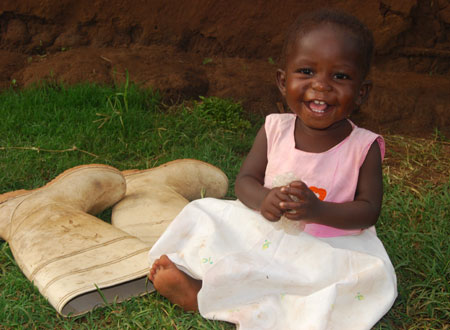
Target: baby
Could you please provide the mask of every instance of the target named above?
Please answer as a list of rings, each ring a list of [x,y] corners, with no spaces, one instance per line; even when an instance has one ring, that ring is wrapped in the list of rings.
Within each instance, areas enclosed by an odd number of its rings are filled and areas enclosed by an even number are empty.
[[[240,325],[240,329],[259,329],[263,327],[279,329],[304,328],[370,329],[391,307],[396,297],[396,277],[389,259],[373,228],[379,216],[383,195],[381,161],[384,155],[384,141],[381,136],[357,126],[347,118],[367,100],[372,84],[367,78],[373,51],[372,33],[353,16],[337,11],[322,10],[301,16],[290,29],[283,49],[282,66],[277,72],[278,87],[292,113],[269,115],[257,135],[236,179],[235,191],[239,201],[204,199],[192,202],[178,215],[149,253],[151,267],[149,277],[158,292],[186,310],[199,311],[204,317],[229,321]],[[295,226],[275,225],[282,217]],[[280,184],[280,178],[290,178],[289,182]]]

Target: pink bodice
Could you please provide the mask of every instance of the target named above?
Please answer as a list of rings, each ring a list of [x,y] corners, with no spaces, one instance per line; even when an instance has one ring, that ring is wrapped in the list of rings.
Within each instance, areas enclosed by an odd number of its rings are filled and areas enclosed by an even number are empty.
[[[274,178],[276,182],[280,176],[291,177],[303,181],[321,200],[340,203],[354,200],[358,180],[359,170],[363,163],[370,147],[375,140],[378,142],[383,159],[386,146],[382,137],[368,130],[358,127],[351,122],[353,129],[350,135],[338,144],[323,153],[310,153],[295,148],[294,132],[296,119],[296,114],[273,114],[266,117],[265,128],[267,139],[267,146],[268,164],[266,169],[264,186],[272,189]],[[327,237],[357,234],[362,230],[345,230],[313,223],[305,225],[305,232],[318,237]]]

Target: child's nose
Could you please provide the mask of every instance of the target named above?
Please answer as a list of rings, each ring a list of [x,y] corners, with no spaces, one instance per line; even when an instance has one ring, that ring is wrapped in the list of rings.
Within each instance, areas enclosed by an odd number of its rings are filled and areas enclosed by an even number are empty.
[[[311,85],[314,90],[321,92],[326,92],[331,91],[332,87],[331,86],[327,80],[326,77],[316,76]]]

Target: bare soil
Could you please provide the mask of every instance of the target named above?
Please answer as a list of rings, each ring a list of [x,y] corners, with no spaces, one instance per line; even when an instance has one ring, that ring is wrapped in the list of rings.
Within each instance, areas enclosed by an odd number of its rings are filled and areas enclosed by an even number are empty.
[[[286,0],[282,1],[266,0],[239,1],[235,0],[197,0],[187,1],[165,0],[108,1],[104,0],[2,0],[0,4],[0,89],[23,88],[44,80],[72,84],[89,81],[104,84],[122,83],[128,70],[130,80],[143,86],[160,89],[167,101],[176,102],[204,95],[232,98],[241,102],[246,110],[263,115],[268,113],[282,111],[282,101],[274,83],[278,58],[286,29],[301,12],[325,6],[344,9],[360,18],[374,31],[376,42],[376,56],[370,77],[375,84],[368,104],[352,117],[356,122],[376,131],[421,136],[432,134],[437,127],[445,136],[450,137],[450,0],[334,0],[326,1]]]

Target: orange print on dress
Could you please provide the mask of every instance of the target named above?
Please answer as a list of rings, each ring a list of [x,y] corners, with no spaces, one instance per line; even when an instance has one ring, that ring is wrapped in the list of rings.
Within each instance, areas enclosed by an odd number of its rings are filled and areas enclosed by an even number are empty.
[[[326,190],[321,188],[318,188],[314,186],[309,187],[309,189],[314,192],[321,201],[323,201],[325,198],[327,194]]]

